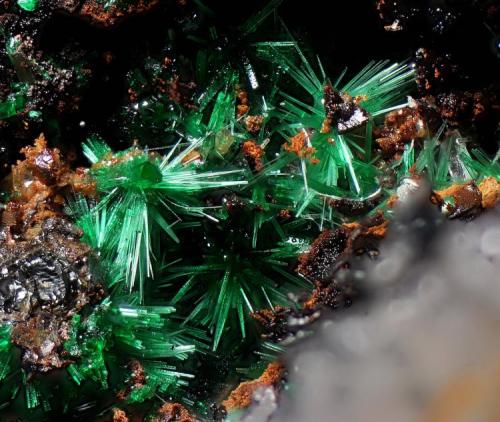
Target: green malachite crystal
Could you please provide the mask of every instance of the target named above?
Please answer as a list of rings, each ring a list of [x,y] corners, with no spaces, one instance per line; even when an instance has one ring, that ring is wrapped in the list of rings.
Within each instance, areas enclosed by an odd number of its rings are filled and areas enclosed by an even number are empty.
[[[39,0],[17,0],[17,2],[18,6],[24,10],[31,12],[36,10],[38,8]]]
[[[16,95],[11,97],[10,97],[5,101],[0,104],[0,119],[5,119],[16,115],[24,108],[24,104],[25,98],[21,95]]]
[[[143,297],[144,284],[147,278],[155,278],[155,259],[151,253],[152,245],[159,241],[159,236],[163,233],[175,243],[180,242],[174,227],[180,216],[202,217],[207,215],[199,195],[209,189],[236,187],[247,183],[242,177],[242,170],[216,171],[197,171],[192,164],[182,164],[183,159],[198,146],[194,144],[172,157],[175,147],[168,155],[161,157],[135,147],[114,155],[106,144],[97,139],[92,139],[84,147],[84,152],[94,166],[91,172],[97,183],[97,190],[103,195],[100,205],[94,209],[87,211],[81,208],[76,210],[79,223],[85,233],[90,245],[99,248],[102,257],[109,260],[116,268],[115,279],[123,278],[130,290],[138,286]]]
[[[35,110],[30,110],[28,113],[28,117],[32,119],[37,119],[41,117],[42,115],[43,114],[39,111]]]
[[[0,102],[0,119],[6,119],[14,116],[23,111],[25,107],[26,101],[26,95],[27,85],[22,83],[14,84],[14,92],[7,97],[3,102]]]
[[[8,325],[0,325],[0,382],[4,379],[10,371],[10,362],[12,357],[11,350],[12,345],[10,341],[11,327]]]

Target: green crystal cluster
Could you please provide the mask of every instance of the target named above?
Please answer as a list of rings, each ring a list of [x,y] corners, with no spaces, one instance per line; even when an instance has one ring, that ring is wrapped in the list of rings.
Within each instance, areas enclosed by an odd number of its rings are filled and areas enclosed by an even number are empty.
[[[37,0],[17,0],[17,3],[19,7],[26,11],[31,12],[37,9],[39,1]]]
[[[398,173],[401,178],[410,176],[409,169],[414,166],[417,173],[425,173],[428,181],[434,189],[442,189],[454,183],[462,183],[473,180],[477,183],[488,177],[498,178],[500,174],[500,164],[497,156],[491,159],[480,149],[474,147],[470,152],[466,145],[466,141],[457,133],[451,133],[444,137],[441,129],[435,136],[425,140],[423,147],[418,151],[418,155],[415,159],[415,147],[411,144],[407,146],[400,163],[394,163],[400,166]]]

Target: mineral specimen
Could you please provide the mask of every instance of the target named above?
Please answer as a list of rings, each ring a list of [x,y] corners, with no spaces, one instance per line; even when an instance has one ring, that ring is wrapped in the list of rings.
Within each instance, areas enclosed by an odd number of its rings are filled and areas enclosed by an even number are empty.
[[[68,337],[69,319],[86,305],[99,299],[101,288],[95,280],[89,268],[90,248],[79,241],[83,233],[62,216],[63,199],[60,195],[70,186],[74,189],[84,180],[82,174],[77,175],[62,161],[57,150],[47,148],[45,139],[42,135],[35,143],[35,147],[27,147],[23,151],[27,158],[13,167],[11,200],[6,205],[2,215],[2,226],[0,234],[0,321],[13,324],[12,342],[21,347],[23,365],[30,371],[46,371],[68,364],[62,353],[62,344]]]

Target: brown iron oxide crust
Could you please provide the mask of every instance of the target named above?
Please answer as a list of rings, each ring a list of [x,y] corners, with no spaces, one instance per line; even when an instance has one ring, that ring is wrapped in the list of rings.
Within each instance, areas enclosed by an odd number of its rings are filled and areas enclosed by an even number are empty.
[[[262,337],[267,340],[275,342],[279,342],[288,337],[291,333],[288,326],[288,318],[290,314],[290,308],[281,306],[276,306],[272,309],[265,309],[253,312],[249,315],[253,318],[262,326],[264,333]]]
[[[421,140],[427,135],[427,131],[420,113],[417,108],[406,107],[399,110],[391,112],[386,115],[383,127],[375,130],[376,142],[385,157],[393,157],[396,153],[404,151],[404,145],[414,140]]]
[[[227,399],[222,402],[222,405],[229,411],[237,409],[247,408],[252,403],[253,395],[259,388],[271,387],[276,388],[278,387],[280,382],[283,378],[285,369],[282,363],[278,362],[272,362],[267,367],[263,374],[257,379],[240,383],[238,387],[230,393]]]
[[[252,140],[248,140],[243,143],[242,150],[243,154],[252,170],[256,171],[260,171],[262,168],[262,158],[264,155],[264,151],[262,147]]]
[[[143,0],[130,4],[124,10],[114,5],[108,8],[105,8],[103,3],[93,0],[85,0],[82,5],[78,13],[82,17],[90,20],[94,24],[106,27],[112,27],[127,17],[144,13],[150,11],[161,2],[158,0]]]
[[[176,403],[166,403],[158,410],[156,416],[151,419],[151,422],[198,422],[195,418],[191,416],[186,408],[180,404]]]
[[[433,192],[431,199],[432,202],[440,206],[450,219],[456,218],[467,219],[473,218],[479,214],[485,209],[492,208],[500,201],[500,182],[492,177],[488,177],[479,183],[479,185],[472,181],[464,184],[454,184],[445,189]]]

